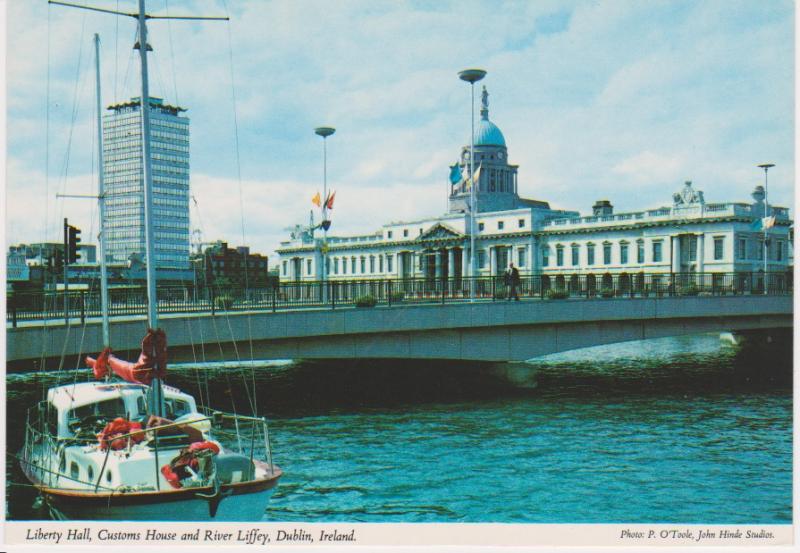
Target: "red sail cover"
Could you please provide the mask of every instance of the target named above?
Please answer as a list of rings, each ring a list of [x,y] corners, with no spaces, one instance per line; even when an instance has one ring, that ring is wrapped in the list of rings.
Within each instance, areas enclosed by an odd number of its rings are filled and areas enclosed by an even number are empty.
[[[142,350],[137,362],[133,363],[119,359],[112,354],[110,348],[105,348],[99,355],[97,359],[90,357],[85,358],[88,367],[92,368],[96,379],[103,379],[108,373],[109,368],[118,376],[128,382],[149,385],[154,377],[165,379],[167,364],[167,342],[165,332],[161,329],[148,329],[146,336],[142,340]]]
[[[100,444],[100,449],[105,450],[110,447],[113,450],[119,450],[125,448],[128,442],[135,444],[143,440],[145,436],[144,433],[134,434],[126,438],[122,438],[119,436],[125,436],[134,432],[142,429],[141,424],[137,422],[131,421],[118,417],[107,424],[102,432],[98,434],[98,440]]]

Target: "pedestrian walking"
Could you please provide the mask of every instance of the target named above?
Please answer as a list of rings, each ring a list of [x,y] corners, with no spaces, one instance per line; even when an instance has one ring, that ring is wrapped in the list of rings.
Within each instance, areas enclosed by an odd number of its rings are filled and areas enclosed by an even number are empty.
[[[511,301],[512,297],[515,301],[519,301],[518,288],[520,281],[520,277],[518,269],[511,262],[506,272],[506,281],[508,292],[508,301]]]

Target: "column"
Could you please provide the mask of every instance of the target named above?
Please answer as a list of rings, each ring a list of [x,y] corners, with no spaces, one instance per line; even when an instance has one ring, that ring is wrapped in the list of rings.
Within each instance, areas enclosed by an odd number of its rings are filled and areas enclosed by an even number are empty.
[[[403,278],[404,270],[404,252],[396,252],[397,266],[396,268],[397,272],[397,278]]]
[[[700,273],[704,272],[704,233],[697,234],[697,253],[696,260],[697,258],[696,269],[699,274]]]
[[[435,258],[435,277],[438,282],[441,277],[442,273],[442,251],[437,249],[434,253]]]
[[[448,255],[448,280],[453,280],[455,276],[454,268],[455,266],[455,251],[452,247],[447,249]]]
[[[494,277],[496,274],[497,251],[495,246],[490,246],[489,251],[490,251],[489,262],[490,266],[489,267],[489,274]]]
[[[461,255],[462,263],[462,279],[466,276],[470,276],[469,274],[470,268],[468,254],[468,245],[462,245]]]
[[[671,265],[671,272],[680,272],[680,236],[671,236],[670,245],[671,243],[671,256],[672,260]]]

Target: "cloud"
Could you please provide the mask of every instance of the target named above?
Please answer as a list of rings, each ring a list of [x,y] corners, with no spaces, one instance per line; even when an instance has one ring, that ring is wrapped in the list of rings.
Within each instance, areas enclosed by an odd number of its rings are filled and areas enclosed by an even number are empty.
[[[656,153],[649,151],[644,151],[621,161],[612,168],[613,173],[626,177],[628,182],[638,184],[653,182],[657,183],[675,181],[680,178],[680,172],[685,166],[680,158]]]
[[[742,0],[503,3],[479,2],[400,3],[244,0],[230,3],[232,23],[150,21],[152,93],[187,107],[191,123],[192,191],[200,203],[206,240],[241,241],[238,173],[241,169],[246,238],[255,251],[272,252],[286,235],[282,228],[307,220],[311,196],[322,184],[321,144],[312,128],[325,124],[338,128],[328,142],[328,184],[337,190],[333,232],[373,232],[388,220],[433,216],[444,211],[447,169],[469,138],[469,87],[457,79],[458,70],[474,65],[486,68],[491,117],[507,138],[510,162],[519,164],[520,192],[560,207],[586,212],[598,197],[610,198],[619,212],[666,204],[685,179],[692,179],[710,201],[743,201],[763,176],[754,165],[765,160],[778,164],[770,174],[770,197],[782,205],[794,205],[794,7],[789,0],[761,3]],[[42,217],[33,193],[43,193],[45,143],[49,144],[51,186],[84,187],[91,174],[94,93],[92,33],[101,33],[104,104],[138,94],[133,20],[16,0],[9,4],[8,55],[8,216],[14,239],[32,241]],[[223,14],[224,2],[169,0],[170,12]],[[67,150],[73,172],[62,180]],[[117,0],[96,0],[99,5],[116,9]],[[134,2],[119,0],[120,8],[134,10]],[[167,3],[153,1],[152,9],[163,12]],[[72,204],[73,217],[90,217]],[[48,215],[57,215],[53,197]]]

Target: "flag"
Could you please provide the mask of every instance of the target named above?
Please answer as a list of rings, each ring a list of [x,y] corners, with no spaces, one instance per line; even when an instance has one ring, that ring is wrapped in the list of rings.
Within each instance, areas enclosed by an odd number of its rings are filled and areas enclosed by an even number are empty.
[[[482,166],[482,163],[476,171],[472,179],[468,179],[466,188],[468,191],[471,187],[473,181],[478,181],[479,183]]]
[[[312,203],[318,207],[321,207],[321,200],[319,192],[318,191],[312,199]]]
[[[327,209],[333,209],[335,195],[336,191],[333,191],[326,199],[325,205]]]
[[[460,167],[458,163],[450,166],[450,172],[449,179],[452,185],[458,184],[462,179],[462,173]]]
[[[771,228],[775,225],[776,220],[775,216],[763,217],[765,218],[756,219],[751,225],[751,229],[754,231],[764,231]]]

